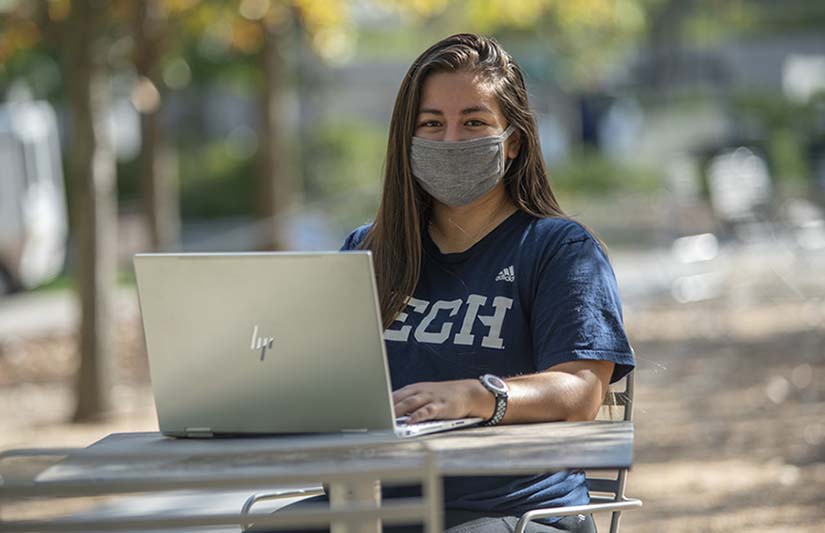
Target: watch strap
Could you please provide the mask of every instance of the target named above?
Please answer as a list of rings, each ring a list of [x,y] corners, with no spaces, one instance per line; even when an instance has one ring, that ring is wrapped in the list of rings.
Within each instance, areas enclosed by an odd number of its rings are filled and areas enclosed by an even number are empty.
[[[506,411],[508,400],[508,396],[506,392],[497,391],[490,387],[484,379],[484,376],[480,376],[479,379],[484,387],[494,395],[496,401],[493,416],[489,419],[481,423],[482,426],[490,426],[497,425],[503,418]]]

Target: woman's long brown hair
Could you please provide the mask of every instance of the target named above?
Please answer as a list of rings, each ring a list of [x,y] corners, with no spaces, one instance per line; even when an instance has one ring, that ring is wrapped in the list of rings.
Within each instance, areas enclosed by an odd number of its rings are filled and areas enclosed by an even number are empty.
[[[388,328],[414,291],[420,275],[422,250],[422,231],[428,225],[432,203],[432,197],[421,188],[412,174],[410,162],[410,146],[417,119],[421,89],[426,78],[430,73],[465,71],[475,74],[493,87],[507,124],[514,127],[521,141],[520,151],[503,179],[509,198],[518,209],[536,217],[565,217],[550,186],[540,148],[536,123],[529,109],[527,91],[521,70],[509,54],[493,39],[467,33],[453,35],[438,42],[421,54],[410,67],[401,84],[392,113],[386,156],[382,198],[374,221],[360,247],[372,251],[384,328]]]

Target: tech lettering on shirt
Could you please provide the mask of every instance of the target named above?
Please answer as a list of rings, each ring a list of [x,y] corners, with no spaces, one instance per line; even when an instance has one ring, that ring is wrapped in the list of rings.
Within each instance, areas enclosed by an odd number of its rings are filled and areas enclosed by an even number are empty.
[[[480,347],[496,349],[505,349],[504,342],[501,336],[502,327],[507,313],[512,307],[513,299],[502,296],[493,297],[491,302],[492,314],[480,314],[483,308],[488,305],[488,297],[472,293],[466,299],[428,301],[411,297],[407,301],[407,306],[411,308],[411,312],[423,316],[415,327],[406,323],[410,317],[408,312],[399,313],[394,323],[403,324],[399,329],[385,329],[384,336],[385,341],[408,342],[411,333],[418,342],[434,344],[443,344],[449,340],[455,345],[470,346],[476,344],[477,336],[471,333],[476,319],[488,330],[480,340]],[[451,337],[453,326],[460,323],[462,328]],[[442,314],[439,330],[432,324],[438,320]],[[462,310],[463,316],[453,319]]]

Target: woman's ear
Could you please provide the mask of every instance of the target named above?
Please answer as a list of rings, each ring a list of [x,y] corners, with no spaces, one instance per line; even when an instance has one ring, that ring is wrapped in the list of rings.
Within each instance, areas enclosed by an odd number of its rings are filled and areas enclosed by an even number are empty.
[[[521,132],[517,130],[513,132],[507,140],[505,145],[505,149],[506,157],[511,160],[515,159],[519,153],[521,146]]]

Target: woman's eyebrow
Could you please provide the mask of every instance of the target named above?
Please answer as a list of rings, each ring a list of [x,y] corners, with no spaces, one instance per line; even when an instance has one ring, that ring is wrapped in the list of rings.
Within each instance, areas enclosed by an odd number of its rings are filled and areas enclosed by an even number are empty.
[[[483,105],[477,105],[466,108],[461,111],[461,115],[466,115],[478,112],[483,112],[493,114],[494,112],[488,107],[482,104]],[[444,115],[443,111],[433,108],[421,108],[418,113],[423,114],[425,113],[439,115]]]
[[[488,107],[482,104],[480,105],[473,106],[463,109],[461,112],[462,115],[473,114],[471,113],[482,112],[493,114],[494,112]]]

